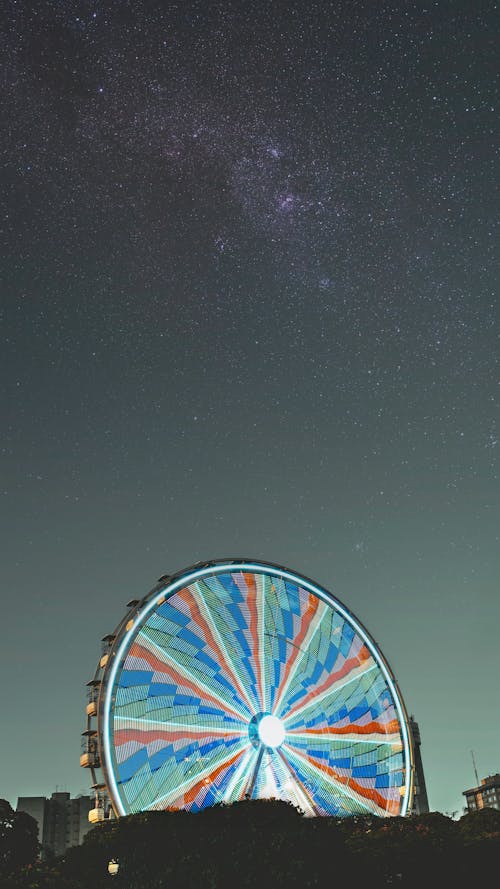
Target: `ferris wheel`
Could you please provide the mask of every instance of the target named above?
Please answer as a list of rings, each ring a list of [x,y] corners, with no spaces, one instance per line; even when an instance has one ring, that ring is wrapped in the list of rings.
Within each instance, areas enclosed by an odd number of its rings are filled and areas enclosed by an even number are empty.
[[[247,798],[272,798],[290,801],[308,815],[405,815],[411,807],[413,758],[407,714],[393,675],[382,653],[362,625],[338,599],[310,580],[280,566],[256,561],[231,559],[204,563],[162,579],[146,598],[129,602],[130,610],[115,632],[104,639],[105,649],[91,684],[81,765],[91,769],[96,793],[107,793],[116,815],[167,809],[199,810],[218,803],[230,803]]]

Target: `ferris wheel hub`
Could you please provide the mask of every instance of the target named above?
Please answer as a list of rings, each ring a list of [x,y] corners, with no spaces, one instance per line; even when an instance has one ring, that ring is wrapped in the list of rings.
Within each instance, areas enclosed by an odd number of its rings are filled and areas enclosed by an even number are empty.
[[[281,745],[285,737],[285,729],[283,723],[278,717],[269,714],[262,717],[258,725],[258,735],[261,742],[267,747],[275,748]]]

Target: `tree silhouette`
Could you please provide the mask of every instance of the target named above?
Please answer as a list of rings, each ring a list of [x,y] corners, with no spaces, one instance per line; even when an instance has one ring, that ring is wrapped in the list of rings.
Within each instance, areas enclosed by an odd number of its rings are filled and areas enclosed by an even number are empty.
[[[405,818],[386,819],[369,816],[344,819],[331,817],[306,818],[289,804],[274,800],[246,800],[231,806],[217,806],[195,813],[180,811],[145,812],[100,824],[87,835],[82,846],[68,850],[65,857],[52,865],[40,863],[20,870],[7,882],[0,882],[2,889],[90,889],[227,889],[267,886],[287,887],[370,885],[371,889],[394,886],[404,889],[431,889],[442,885],[460,889],[486,877],[500,856],[500,812],[488,810],[465,816],[458,822],[438,813]],[[109,876],[108,864],[111,859],[120,862],[117,876]]]
[[[34,863],[38,855],[40,847],[38,840],[38,828],[36,820],[24,812],[15,812],[6,800],[0,798],[0,876],[4,877],[23,866]]]

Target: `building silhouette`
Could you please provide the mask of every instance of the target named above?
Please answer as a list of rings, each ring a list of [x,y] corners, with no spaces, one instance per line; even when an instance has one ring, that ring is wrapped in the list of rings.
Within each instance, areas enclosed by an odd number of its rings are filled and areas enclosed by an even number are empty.
[[[412,715],[409,719],[409,725],[413,741],[414,755],[414,794],[411,814],[415,815],[424,814],[429,812],[429,806],[424,773],[421,752],[421,741],[420,730],[418,724]]]
[[[474,812],[487,807],[500,809],[500,774],[495,774],[482,779],[480,785],[462,792],[466,796],[467,812]]]
[[[87,796],[79,796],[73,799],[68,792],[54,792],[50,798],[42,797],[19,797],[17,804],[17,811],[23,811],[30,815],[38,822],[38,839],[42,846],[42,854],[48,850],[57,856],[64,854],[67,848],[79,845],[85,835],[92,827],[88,820],[88,814],[93,805],[93,800]]]

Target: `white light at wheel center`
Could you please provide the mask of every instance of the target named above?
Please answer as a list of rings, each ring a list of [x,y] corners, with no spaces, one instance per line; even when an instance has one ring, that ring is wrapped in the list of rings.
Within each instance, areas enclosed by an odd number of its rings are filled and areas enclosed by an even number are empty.
[[[283,741],[285,737],[285,730],[283,724],[279,718],[271,715],[267,715],[262,717],[258,725],[258,733],[260,741],[266,746],[274,748],[279,746]]]

